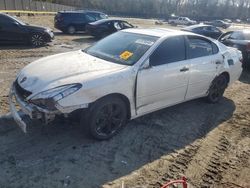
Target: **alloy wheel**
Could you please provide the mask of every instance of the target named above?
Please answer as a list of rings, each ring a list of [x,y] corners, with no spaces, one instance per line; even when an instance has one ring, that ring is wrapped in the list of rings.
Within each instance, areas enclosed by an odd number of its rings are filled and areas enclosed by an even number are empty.
[[[40,46],[44,44],[44,40],[42,36],[39,34],[35,34],[31,37],[31,41],[32,45],[36,46]]]
[[[122,108],[118,104],[112,103],[111,103],[102,107],[99,111],[97,115],[95,123],[96,125],[95,129],[96,129],[97,134],[101,135],[99,136],[109,137],[109,135],[112,135],[121,128],[124,122],[124,117]]]

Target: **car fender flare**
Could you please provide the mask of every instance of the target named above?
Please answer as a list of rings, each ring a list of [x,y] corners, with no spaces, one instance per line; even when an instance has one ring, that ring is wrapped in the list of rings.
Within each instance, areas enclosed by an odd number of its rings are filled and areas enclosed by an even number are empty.
[[[128,110],[128,119],[132,118],[131,117],[131,103],[128,97],[123,94],[119,93],[113,93],[106,95],[99,98],[97,100],[90,104],[90,109],[92,105],[98,101],[105,99],[103,98],[108,98],[117,97],[121,99],[125,102],[127,110]]]

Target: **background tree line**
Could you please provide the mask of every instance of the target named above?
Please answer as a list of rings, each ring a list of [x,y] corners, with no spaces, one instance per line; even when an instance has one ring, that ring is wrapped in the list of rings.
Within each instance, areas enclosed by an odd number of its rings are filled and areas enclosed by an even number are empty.
[[[84,9],[93,9],[102,11],[108,14],[124,16],[147,17],[163,18],[167,18],[174,14],[180,16],[187,16],[194,19],[199,20],[217,19],[222,18],[239,19],[243,19],[250,18],[250,0],[81,0]]]

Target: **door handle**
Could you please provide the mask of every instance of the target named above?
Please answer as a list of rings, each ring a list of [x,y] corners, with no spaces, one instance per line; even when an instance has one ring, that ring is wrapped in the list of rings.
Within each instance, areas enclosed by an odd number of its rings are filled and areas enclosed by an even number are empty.
[[[180,72],[184,72],[189,71],[189,68],[185,67],[184,66],[181,70],[180,68]]]

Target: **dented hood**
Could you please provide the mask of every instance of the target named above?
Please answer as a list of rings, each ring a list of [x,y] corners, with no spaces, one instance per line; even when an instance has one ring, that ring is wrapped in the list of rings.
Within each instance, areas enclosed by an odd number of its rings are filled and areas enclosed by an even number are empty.
[[[33,93],[33,94],[39,92],[59,86],[67,84],[76,83],[81,83],[87,80],[117,71],[125,68],[128,66],[113,63],[94,57],[83,52],[81,50],[49,56],[36,61],[30,64],[23,69],[19,74],[17,79],[20,86],[25,89]]]

